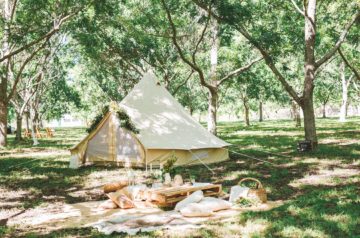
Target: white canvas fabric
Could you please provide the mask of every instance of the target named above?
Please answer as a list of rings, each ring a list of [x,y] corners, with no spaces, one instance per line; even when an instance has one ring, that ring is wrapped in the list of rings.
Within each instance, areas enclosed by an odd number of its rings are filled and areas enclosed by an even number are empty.
[[[108,141],[109,133],[109,120],[112,118],[108,118],[107,120],[98,132],[89,140],[88,145],[86,152],[86,155],[89,159],[89,161],[95,161],[108,160],[111,156],[109,152],[109,145]]]
[[[70,161],[69,168],[74,169],[75,169],[79,168],[81,164],[79,160],[79,157],[77,155],[73,155],[70,157]]]
[[[210,133],[196,121],[190,115],[172,96],[164,87],[157,83],[155,75],[151,73],[146,73],[143,78],[123,100],[120,104],[120,107],[125,110],[135,125],[140,131],[138,138],[146,149],[173,149],[186,150],[206,148],[220,148],[230,145]]]
[[[116,161],[124,163],[125,167],[129,167],[130,165],[135,163],[139,164],[143,162],[142,160],[144,156],[143,157],[144,152],[143,149],[138,141],[133,134],[129,131],[120,127],[120,123],[115,114],[114,113],[111,117],[113,121],[115,130],[115,147]]]

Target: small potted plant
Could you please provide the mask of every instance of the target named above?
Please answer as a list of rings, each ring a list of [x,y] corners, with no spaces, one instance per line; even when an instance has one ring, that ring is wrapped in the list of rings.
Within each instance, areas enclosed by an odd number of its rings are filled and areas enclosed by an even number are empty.
[[[163,174],[164,181],[164,185],[170,185],[171,183],[171,174],[174,173],[174,166],[177,160],[177,158],[173,153],[167,160],[163,166],[162,174]]]

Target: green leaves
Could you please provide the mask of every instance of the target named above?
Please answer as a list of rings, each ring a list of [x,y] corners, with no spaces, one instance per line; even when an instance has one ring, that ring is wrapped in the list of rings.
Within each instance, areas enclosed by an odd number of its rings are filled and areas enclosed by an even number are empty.
[[[124,128],[138,135],[139,131],[132,122],[130,118],[125,111],[121,110],[122,109],[118,109],[115,111],[118,121],[119,119],[120,125],[120,127]],[[96,115],[95,117],[92,121],[90,125],[86,130],[86,132],[90,133],[94,130],[96,129],[99,124],[103,119],[109,111],[109,107],[108,105],[104,107],[103,107],[100,114]]]

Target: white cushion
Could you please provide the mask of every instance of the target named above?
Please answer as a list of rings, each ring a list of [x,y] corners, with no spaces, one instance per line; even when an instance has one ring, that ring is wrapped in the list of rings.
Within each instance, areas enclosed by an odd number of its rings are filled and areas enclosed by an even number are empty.
[[[196,203],[202,200],[203,196],[203,192],[200,190],[193,193],[183,200],[177,203],[175,207],[175,211],[179,211],[183,208],[188,204],[192,203]]]
[[[209,211],[215,212],[216,211],[230,209],[232,205],[230,202],[218,198],[210,197],[206,197],[202,199],[199,204],[203,207],[207,209]]]
[[[206,217],[211,216],[213,215],[212,211],[203,206],[199,203],[192,203],[188,204],[180,210],[180,212],[183,216],[188,217]]]
[[[244,187],[242,187],[238,185],[231,187],[230,194],[229,202],[233,203],[238,199],[242,197],[246,197],[248,193],[249,189],[250,188]]]
[[[118,207],[112,200],[106,200],[106,201],[100,204],[99,207],[99,208],[104,209],[114,209]]]

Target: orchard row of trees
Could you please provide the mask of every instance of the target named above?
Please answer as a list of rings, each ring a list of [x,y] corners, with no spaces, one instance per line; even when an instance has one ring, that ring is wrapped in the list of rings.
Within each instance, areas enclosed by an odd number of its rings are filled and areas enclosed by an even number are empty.
[[[324,108],[341,97],[341,115],[345,115],[350,96],[354,100],[359,99],[359,34],[359,3],[340,0],[332,1],[320,0],[256,1],[250,0],[238,1],[224,0],[220,1],[206,0],[156,0],[150,1],[132,0],[122,1],[118,0],[66,1],[5,0],[1,6],[2,12],[0,24],[1,34],[0,76],[0,146],[6,145],[6,128],[9,109],[15,112],[19,129],[23,117],[28,118],[34,130],[41,119],[56,118],[69,111],[76,111],[85,115],[111,100],[120,101],[147,70],[154,71],[166,87],[191,113],[207,111],[208,130],[215,134],[219,108],[228,107],[235,114],[240,104],[244,111],[245,123],[249,124],[250,105],[256,102],[261,121],[263,117],[263,105],[270,101],[293,109],[293,115],[299,119],[299,109],[303,111],[305,139],[311,141],[315,149],[317,142],[315,116],[315,107],[320,106]],[[21,139],[21,132],[16,136]]]

